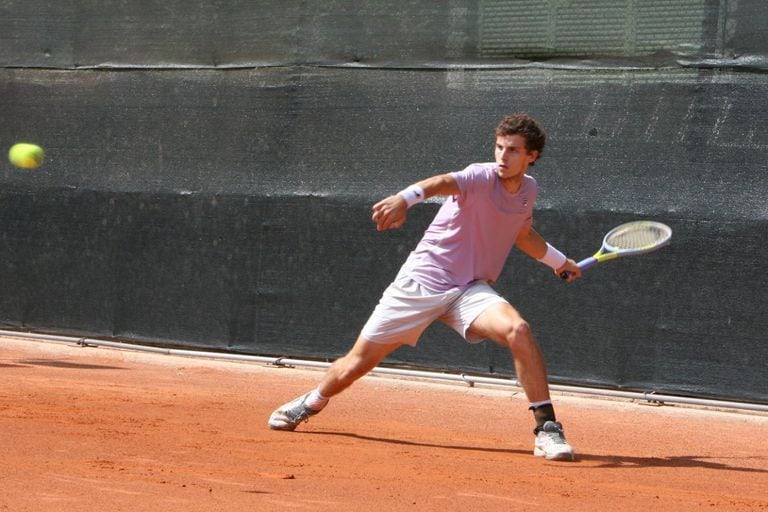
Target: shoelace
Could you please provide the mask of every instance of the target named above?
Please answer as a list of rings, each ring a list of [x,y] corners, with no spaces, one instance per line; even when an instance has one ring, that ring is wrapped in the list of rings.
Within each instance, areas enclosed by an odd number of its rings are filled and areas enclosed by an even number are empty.
[[[307,422],[311,414],[310,408],[302,402],[293,410],[285,411],[284,414],[285,416],[295,423],[303,422]]]
[[[550,433],[549,439],[555,444],[566,444],[565,440],[561,435],[553,433]]]
[[[547,436],[550,441],[555,444],[567,444],[564,438],[562,430],[558,429],[558,430],[551,432],[547,431],[543,431]]]

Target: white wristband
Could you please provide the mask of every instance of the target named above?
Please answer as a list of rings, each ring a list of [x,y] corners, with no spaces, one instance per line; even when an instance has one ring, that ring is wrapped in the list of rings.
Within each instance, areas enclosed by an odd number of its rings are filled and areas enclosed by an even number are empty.
[[[544,256],[537,260],[552,268],[553,270],[557,270],[563,266],[567,260],[567,257],[548,243],[546,244],[547,250]]]
[[[425,194],[422,188],[414,184],[399,192],[398,195],[402,196],[405,200],[409,208],[415,204],[419,203],[425,200]]]

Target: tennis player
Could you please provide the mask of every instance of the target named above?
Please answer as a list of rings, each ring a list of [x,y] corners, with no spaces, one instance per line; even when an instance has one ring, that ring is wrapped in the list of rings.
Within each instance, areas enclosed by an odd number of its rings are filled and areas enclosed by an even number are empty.
[[[488,338],[511,351],[518,380],[527,396],[535,421],[534,455],[551,460],[574,460],[574,451],[567,442],[551,401],[544,358],[528,324],[516,309],[492,288],[513,246],[550,267],[557,276],[566,271],[570,282],[582,275],[576,263],[546,242],[532,226],[533,209],[537,194],[537,182],[525,172],[541,156],[547,136],[536,120],[524,113],[504,117],[495,130],[495,163],[474,163],[461,171],[438,175],[418,182],[374,205],[372,217],[379,231],[402,227],[410,207],[434,195],[447,197],[424,235],[380,300],[350,351],[331,365],[317,388],[279,407],[269,418],[268,424],[271,429],[292,431],[302,422],[323,409],[329,400],[378,365],[385,357],[404,344],[415,346],[421,334],[434,321],[441,320],[472,344]]]

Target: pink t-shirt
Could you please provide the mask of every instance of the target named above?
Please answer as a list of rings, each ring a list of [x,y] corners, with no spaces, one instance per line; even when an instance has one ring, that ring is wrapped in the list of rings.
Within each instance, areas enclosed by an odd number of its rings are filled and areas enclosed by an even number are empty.
[[[496,163],[471,164],[462,171],[451,173],[461,190],[460,194],[446,199],[414,251],[410,255],[402,267],[415,281],[432,290],[440,292],[458,288],[464,288],[475,281],[482,280],[493,282],[498,278],[520,231],[531,224],[534,204],[539,189],[534,178],[526,175],[518,192],[513,194],[506,190],[496,172]]]

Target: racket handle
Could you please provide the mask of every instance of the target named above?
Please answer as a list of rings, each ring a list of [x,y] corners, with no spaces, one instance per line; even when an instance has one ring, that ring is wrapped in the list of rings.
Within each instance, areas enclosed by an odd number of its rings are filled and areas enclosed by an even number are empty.
[[[577,263],[577,266],[582,270],[588,269],[599,261],[594,257],[589,257]],[[571,272],[565,271],[560,274],[561,279],[566,279],[570,276]]]

